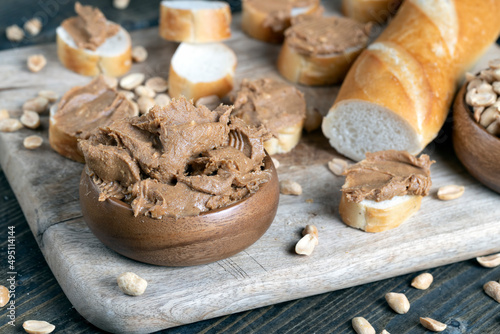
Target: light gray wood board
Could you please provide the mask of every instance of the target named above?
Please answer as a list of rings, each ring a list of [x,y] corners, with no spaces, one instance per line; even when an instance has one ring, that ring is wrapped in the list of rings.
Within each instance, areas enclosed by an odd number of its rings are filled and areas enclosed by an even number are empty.
[[[42,128],[36,131],[25,129],[15,133],[0,133],[0,162],[47,261],[70,301],[83,316],[98,327],[117,333],[144,333],[293,299],[357,285],[466,259],[500,250],[500,196],[482,186],[466,173],[449,149],[431,144],[426,151],[438,162],[432,167],[433,185],[432,195],[424,199],[421,211],[397,229],[378,234],[368,234],[345,226],[339,219],[338,207],[343,179],[328,172],[326,162],[337,155],[319,131],[305,136],[291,154],[277,156],[282,165],[279,170],[280,179],[293,179],[302,184],[304,192],[301,196],[281,196],[277,216],[271,227],[259,241],[243,252],[228,259],[202,266],[179,268],[156,267],[129,260],[104,247],[90,232],[82,220],[78,202],[78,184],[82,165],[63,158],[51,151],[47,141],[47,119],[45,115]],[[65,70],[57,61],[54,44],[0,52],[0,108],[6,108],[18,115],[22,103],[42,89],[52,89],[62,94],[71,86],[87,83],[89,79]],[[238,78],[268,76],[278,77],[274,65],[279,47],[248,39],[234,28],[234,36],[227,44],[237,52],[239,62],[237,73]],[[167,75],[170,57],[176,45],[159,39],[155,28],[132,34],[133,40],[147,47],[150,54],[147,64],[134,65],[132,72],[143,71],[150,75]],[[116,276],[126,271],[132,271],[147,279],[149,284],[145,294],[136,298],[123,295],[115,284]],[[300,231],[307,223],[318,226],[320,242],[312,256],[304,257],[293,254],[293,247],[300,237]],[[334,99],[337,88],[300,88],[305,91],[309,104],[318,107],[324,114]],[[460,184],[466,187],[465,195],[456,201],[442,202],[435,198],[436,188],[448,184]],[[27,55],[43,52],[50,62],[41,73],[33,74],[25,69]],[[40,150],[28,151],[22,147],[23,137],[35,133],[41,134],[46,139]],[[488,59],[500,56],[500,49],[495,46],[490,49],[477,68],[483,66]]]

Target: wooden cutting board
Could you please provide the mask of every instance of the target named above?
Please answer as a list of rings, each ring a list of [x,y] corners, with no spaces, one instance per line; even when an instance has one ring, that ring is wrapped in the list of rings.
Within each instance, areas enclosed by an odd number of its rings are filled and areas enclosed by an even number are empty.
[[[299,196],[281,196],[279,209],[275,220],[265,235],[250,248],[228,259],[202,266],[179,268],[159,267],[136,262],[123,257],[106,248],[92,235],[82,219],[78,198],[78,184],[83,165],[68,160],[51,151],[47,140],[48,118],[44,115],[41,129],[36,131],[25,129],[15,133],[0,133],[0,163],[18,199],[32,231],[50,267],[65,293],[74,306],[88,321],[105,330],[117,333],[145,333],[280,302],[353,286],[500,251],[500,196],[484,187],[467,174],[454,155],[448,137],[451,132],[444,132],[425,150],[437,163],[432,166],[433,189],[430,196],[425,197],[420,212],[397,229],[377,234],[368,234],[345,226],[337,215],[343,177],[334,176],[326,167],[327,162],[338,155],[319,131],[305,135],[293,153],[277,156],[282,166],[278,169],[280,179],[292,179],[303,185],[303,194]],[[55,44],[49,44],[0,52],[0,107],[19,111],[23,102],[43,89],[50,89],[62,94],[72,86],[85,84],[90,80],[64,69],[57,60]],[[238,55],[237,79],[269,76],[279,78],[274,65],[280,47],[249,39],[238,30],[240,17],[236,15],[232,39],[227,43]],[[159,39],[156,28],[132,33],[134,44],[146,46],[150,54],[147,62],[133,66],[132,72],[144,72],[149,76],[160,75],[166,77],[170,59],[177,45]],[[116,276],[127,271],[135,272],[148,281],[148,288],[143,296],[136,297],[125,296],[116,286]],[[310,257],[294,255],[293,248],[306,224],[318,226],[320,243]],[[335,99],[338,87],[314,88],[298,87],[305,92],[310,107],[317,107],[324,115]],[[464,196],[454,201],[441,202],[435,196],[438,187],[456,183],[467,187]],[[27,56],[42,52],[49,60],[47,67],[37,75],[27,71],[25,63]],[[40,149],[29,151],[23,148],[23,138],[34,133],[42,135],[46,141]],[[500,57],[500,48],[493,45],[477,66],[484,67],[489,59]]]

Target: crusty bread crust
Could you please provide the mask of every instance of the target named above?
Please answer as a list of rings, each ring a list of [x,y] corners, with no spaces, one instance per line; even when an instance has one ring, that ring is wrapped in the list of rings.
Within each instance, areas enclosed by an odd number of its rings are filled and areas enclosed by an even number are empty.
[[[290,152],[298,143],[301,137],[303,126],[304,121],[301,122],[293,126],[288,127],[279,131],[278,137],[274,137],[264,142],[264,147],[269,155],[284,153]]]
[[[385,231],[391,229],[396,228],[412,215],[419,210],[423,196],[409,196],[402,202],[395,205],[390,205],[393,200],[386,201],[386,208],[376,208],[368,205],[366,200],[359,203],[348,200],[346,195],[342,194],[341,200],[339,208],[341,218],[346,225],[372,233]]]
[[[275,31],[270,27],[262,24],[269,14],[266,12],[260,11],[246,1],[242,0],[242,30],[251,37],[265,42],[274,43],[281,43],[284,39],[284,30],[290,26],[290,22],[285,22],[285,28],[281,31]],[[319,1],[303,12],[306,14],[312,14],[321,7]]]
[[[421,2],[414,0],[405,0],[401,6],[396,16],[378,39],[359,56],[345,78],[334,105],[330,110],[329,114],[335,113],[337,108],[347,103],[358,101],[365,101],[389,110],[410,124],[414,136],[418,142],[414,145],[419,148],[410,152],[414,154],[419,152],[436,137],[444,122],[449,110],[457,83],[467,68],[472,65],[497,37],[500,31],[500,21],[496,16],[500,11],[500,0],[491,0],[478,2],[473,0],[464,0],[448,2]],[[329,136],[328,131],[324,131],[325,135]],[[326,116],[324,122],[329,122]]]
[[[402,0],[343,0],[341,9],[343,14],[348,17],[362,23],[374,22],[375,23],[382,24],[395,14]]]
[[[126,41],[129,45],[126,51],[116,56],[109,57],[107,56],[103,56],[87,50],[73,47],[69,45],[57,34],[57,48],[58,58],[65,67],[77,73],[87,76],[95,76],[101,73],[105,75],[115,77],[122,76],[130,70],[132,64],[131,55],[131,49],[132,51],[130,36],[127,41]]]
[[[78,141],[76,137],[70,135],[59,128],[56,121],[53,117],[57,109],[51,109],[50,117],[49,122],[49,143],[52,148],[58,153],[63,156],[74,161],[85,163],[83,154],[80,150],[77,145]],[[56,108],[55,104],[52,108]]]
[[[229,38],[231,35],[230,25],[231,21],[231,14],[230,7],[226,5],[220,8],[199,9],[195,10],[173,8],[161,3],[160,6],[160,18],[159,33],[161,37],[167,40],[180,42],[203,43],[221,41]]]
[[[312,86],[336,84],[341,82],[344,78],[353,62],[363,49],[362,47],[356,48],[346,52],[329,55],[320,55],[316,56],[305,55],[298,52],[292,47],[289,44],[286,39],[281,49],[277,64],[278,69],[282,76],[292,82]]]
[[[171,98],[176,98],[183,96],[187,99],[192,99],[196,102],[200,98],[205,96],[216,95],[221,99],[225,96],[233,89],[234,81],[233,75],[229,74],[215,81],[209,82],[192,82],[178,74],[174,69],[172,65],[170,65],[169,78],[168,77],[169,87],[169,94]]]

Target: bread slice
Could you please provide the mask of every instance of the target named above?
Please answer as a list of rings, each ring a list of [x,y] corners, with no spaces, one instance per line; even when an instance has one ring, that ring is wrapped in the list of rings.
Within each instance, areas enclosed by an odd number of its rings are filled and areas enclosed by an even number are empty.
[[[382,24],[395,14],[402,0],[342,0],[342,12],[345,16],[362,23],[373,22],[378,24]]]
[[[57,43],[57,51],[59,59],[65,67],[80,74],[87,76],[95,76],[101,73],[106,75],[115,77],[123,75],[129,71],[132,63],[131,54],[131,40],[127,31],[120,26],[118,33],[108,39],[94,51],[77,47],[73,39],[67,31],[61,26],[56,29]]]
[[[364,200],[359,203],[353,201],[349,201],[345,193],[343,193],[339,207],[340,215],[344,223],[352,227],[360,229],[369,232],[380,232],[398,227],[401,224],[412,215],[419,210],[422,200],[422,196],[411,195],[397,196],[389,200],[378,202],[370,200]]]
[[[53,104],[50,109],[49,126],[49,143],[53,150],[61,155],[76,162],[85,163],[83,154],[78,147],[78,138],[69,134],[61,129],[54,117],[58,109],[58,104]]]
[[[231,20],[231,13],[229,5],[225,2],[219,1],[162,1],[160,7],[160,16],[159,33],[161,37],[167,40],[181,42],[202,43],[215,42],[227,39],[231,36],[230,26]]]
[[[284,129],[280,130],[278,136],[269,139],[264,142],[264,147],[268,154],[271,155],[285,153],[289,152],[297,145],[300,140],[302,132],[303,126],[304,121],[301,122],[293,126],[288,127]]]
[[[271,14],[270,12],[263,11],[252,3],[252,1],[244,0],[242,2],[242,30],[251,37],[265,42],[276,43],[281,43],[284,38],[283,32],[290,26],[290,23],[291,18],[303,14],[312,14],[321,8],[320,1],[311,1],[309,5],[304,7],[301,6],[297,7],[292,7],[290,12],[282,18],[283,22],[280,22],[279,27],[273,27],[265,23]],[[278,2],[278,0],[269,0],[269,4],[274,2]],[[279,0],[281,3],[284,0]]]
[[[222,98],[233,89],[233,80],[237,62],[236,54],[228,47],[221,43],[194,44],[186,43],[181,43],[171,59],[169,75],[169,95],[173,98],[177,98],[183,96],[189,99],[197,100],[201,97],[212,95],[216,95]]]

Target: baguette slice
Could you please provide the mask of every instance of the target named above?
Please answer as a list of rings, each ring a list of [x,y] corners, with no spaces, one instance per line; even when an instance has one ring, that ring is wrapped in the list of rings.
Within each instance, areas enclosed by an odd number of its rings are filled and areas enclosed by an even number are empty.
[[[344,223],[352,227],[360,229],[369,232],[380,232],[398,227],[403,222],[419,210],[422,200],[422,196],[411,195],[397,196],[389,200],[378,202],[370,200],[364,200],[359,203],[347,200],[346,194],[342,194],[339,210],[341,217]]]
[[[500,21],[495,15],[500,12],[500,1],[477,2],[472,0],[436,1],[405,0],[394,18],[377,40],[361,53],[347,74],[334,104],[323,121],[322,130],[332,146],[340,153],[354,160],[362,160],[366,152],[374,152],[391,149],[407,151],[412,154],[417,154],[436,137],[445,121],[458,83],[463,74],[494,41],[500,33]]]
[[[167,40],[181,42],[201,43],[214,42],[225,40],[231,36],[230,26],[231,20],[231,13],[229,5],[225,2],[219,1],[162,1],[160,7],[160,18],[159,33],[161,37]]]
[[[170,63],[169,80],[169,95],[173,98],[177,98],[183,96],[189,99],[197,100],[201,97],[212,95],[216,95],[221,98],[231,91],[233,87],[233,80],[237,62],[236,54],[228,47],[221,43],[193,44],[185,43],[181,43],[174,54]]]
[[[342,13],[347,17],[363,23],[374,22],[372,23],[382,24],[395,14],[402,0],[342,0]]]
[[[304,14],[308,15],[314,13],[322,8],[320,5],[320,1],[313,1],[307,6],[302,6],[292,7],[289,13],[281,17],[282,22],[279,22],[278,26],[274,27],[266,23],[272,13],[261,10],[259,7],[254,5],[252,1],[244,0],[242,2],[242,30],[251,37],[265,42],[276,43],[281,43],[284,38],[283,32],[291,25],[290,19],[293,17]],[[287,2],[283,0],[270,0],[268,4],[277,4],[280,2]],[[276,16],[281,16],[284,14],[280,13]]]
[[[78,147],[78,138],[69,134],[61,129],[54,117],[58,109],[58,104],[53,104],[50,109],[49,128],[49,142],[52,149],[61,155],[76,162],[85,163],[82,151]]]
[[[116,35],[109,38],[100,46],[95,51],[78,48],[73,39],[61,25],[56,29],[57,41],[57,48],[58,56],[62,64],[67,68],[77,73],[87,76],[95,76],[101,73],[105,75],[114,77],[121,76],[129,71],[132,63],[131,56],[131,40],[127,31],[121,27]]]
[[[280,130],[277,136],[269,139],[264,142],[264,147],[268,154],[271,155],[285,153],[289,152],[297,145],[300,140],[302,132],[304,120],[300,122],[293,126],[288,127],[284,129]]]

